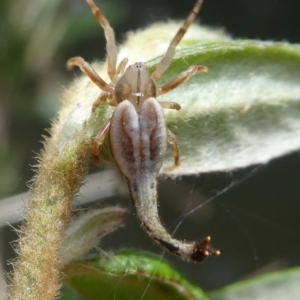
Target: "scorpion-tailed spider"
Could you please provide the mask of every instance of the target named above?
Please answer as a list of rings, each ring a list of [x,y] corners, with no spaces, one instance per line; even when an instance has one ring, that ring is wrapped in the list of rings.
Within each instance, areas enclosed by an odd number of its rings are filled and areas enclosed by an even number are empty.
[[[102,12],[92,0],[86,0],[99,24],[103,28],[107,44],[107,70],[111,83],[106,83],[82,57],[74,57],[68,60],[67,67],[77,66],[103,91],[93,105],[92,112],[104,102],[116,107],[112,116],[95,136],[92,153],[94,162],[99,164],[99,149],[108,133],[111,151],[117,166],[127,180],[134,208],[143,226],[151,238],[170,251],[184,259],[191,261],[202,261],[208,256],[220,254],[219,250],[210,247],[210,237],[206,237],[202,242],[190,242],[180,241],[171,237],[160,221],[157,208],[157,182],[156,178],[161,167],[166,152],[167,142],[171,143],[173,148],[174,165],[170,170],[180,165],[179,146],[175,135],[167,128],[162,108],[180,110],[180,105],[174,102],[166,102],[158,101],[157,97],[167,93],[180,85],[197,73],[207,71],[207,67],[200,65],[192,65],[169,82],[160,87],[155,86],[157,81],[169,67],[175,53],[175,49],[202,6],[202,0],[197,0],[194,7],[172,40],[164,56],[155,68],[154,72],[150,75],[144,63],[138,62],[126,67],[128,61],[125,57],[117,66],[118,49],[116,44],[114,31]]]

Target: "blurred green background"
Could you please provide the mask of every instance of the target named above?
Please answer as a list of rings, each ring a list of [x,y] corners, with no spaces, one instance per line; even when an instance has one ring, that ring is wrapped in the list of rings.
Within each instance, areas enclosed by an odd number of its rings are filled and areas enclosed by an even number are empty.
[[[28,190],[28,183],[34,174],[33,169],[36,164],[36,157],[42,147],[42,136],[47,134],[51,119],[55,116],[60,104],[60,94],[74,77],[74,72],[66,72],[65,63],[68,58],[77,55],[83,56],[87,61],[105,58],[105,47],[103,34],[84,0],[2,0],[0,4],[0,199]],[[180,236],[195,238],[195,232],[201,236],[208,234],[212,235],[216,244],[222,249],[222,256],[201,265],[186,264],[171,256],[166,256],[172,260],[190,276],[193,281],[208,289],[220,286],[257,272],[299,264],[300,240],[298,230],[300,228],[299,209],[300,190],[299,186],[300,164],[300,153],[293,153],[270,163],[262,168],[257,174],[211,204],[185,222],[180,231]],[[201,21],[206,25],[226,28],[234,37],[283,40],[300,43],[300,2],[296,0],[206,0],[200,15]],[[157,20],[165,20],[169,18],[183,19],[194,4],[193,0],[180,1],[162,0],[141,1],[137,0],[98,0],[97,2],[115,29],[118,42],[122,41],[126,32],[145,26]],[[192,205],[198,204],[203,194],[207,198],[249,172],[250,169],[227,173],[206,174],[198,178],[184,178],[179,181],[164,180],[160,186],[161,207],[162,217],[165,223],[170,224],[180,215],[183,204],[177,206],[173,203],[185,201]],[[103,248],[134,247],[161,253],[141,230],[138,221],[131,217],[126,228],[127,234],[121,233],[108,238],[104,241]],[[7,241],[16,238],[9,227],[3,231],[7,247],[4,253],[5,260],[13,256]],[[195,226],[204,228],[195,230]],[[129,203],[128,199],[122,203]]]

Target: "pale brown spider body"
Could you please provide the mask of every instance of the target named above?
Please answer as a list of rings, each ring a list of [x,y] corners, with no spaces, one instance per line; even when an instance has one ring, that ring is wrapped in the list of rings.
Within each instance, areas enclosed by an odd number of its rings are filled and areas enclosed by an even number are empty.
[[[164,158],[168,142],[173,145],[174,166],[170,170],[180,166],[179,146],[175,135],[167,128],[162,108],[180,110],[180,105],[174,102],[158,102],[157,97],[172,90],[197,73],[207,71],[207,67],[200,65],[193,65],[166,84],[161,87],[157,87],[156,82],[168,68],[175,53],[176,46],[180,41],[191,23],[201,8],[202,0],[197,0],[193,9],[171,42],[165,55],[158,64],[151,75],[144,63],[138,62],[126,67],[128,60],[124,58],[117,67],[117,58],[118,50],[116,45],[114,32],[104,15],[92,0],[86,0],[96,18],[104,31],[107,42],[108,66],[108,74],[111,80],[109,84],[104,81],[82,57],[75,57],[68,60],[67,67],[78,66],[103,92],[93,105],[92,111],[94,111],[104,102],[116,107],[111,117],[95,136],[93,148],[93,160],[99,164],[99,149],[108,133],[109,135],[110,148],[117,166],[127,180],[133,204],[140,220],[147,232],[154,240],[167,249],[186,260],[201,261],[207,256],[220,254],[220,252],[209,245],[211,237],[207,237],[201,242],[183,242],[171,237],[159,220],[157,208],[157,202],[156,179]]]
[[[137,111],[139,112],[141,108],[142,103],[147,99],[151,97],[156,98],[157,91],[156,90],[156,86],[154,82],[151,78],[147,68],[144,63],[137,62],[138,63],[128,66],[123,76],[117,81],[115,88],[115,97],[118,103],[127,100],[132,103]]]

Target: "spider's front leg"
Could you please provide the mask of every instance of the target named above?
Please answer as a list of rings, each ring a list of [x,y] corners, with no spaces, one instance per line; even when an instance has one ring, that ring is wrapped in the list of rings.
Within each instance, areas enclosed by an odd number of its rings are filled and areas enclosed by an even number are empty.
[[[67,69],[71,70],[74,66],[76,66],[80,68],[82,72],[88,76],[99,88],[105,92],[107,92],[112,93],[113,91],[110,85],[103,80],[92,67],[92,66],[81,57],[72,57],[74,58],[70,58],[67,62]]]
[[[156,67],[154,71],[151,75],[152,80],[156,83],[159,78],[161,78],[164,73],[168,68],[174,56],[176,47],[181,40],[185,34],[188,28],[193,21],[196,16],[199,12],[203,3],[203,0],[197,0],[192,10],[188,16],[185,20],[183,24],[177,32],[170,44],[165,55],[161,60]]]
[[[112,81],[116,74],[116,66],[118,51],[117,45],[116,44],[114,31],[103,13],[97,5],[91,0],[86,0],[100,26],[103,28],[106,40],[107,58],[108,66],[107,70],[109,76]]]

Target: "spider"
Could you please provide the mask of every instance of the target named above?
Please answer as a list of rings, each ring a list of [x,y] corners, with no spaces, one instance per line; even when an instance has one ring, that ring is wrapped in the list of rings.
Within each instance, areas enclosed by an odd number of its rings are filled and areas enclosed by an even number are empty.
[[[189,261],[202,261],[208,256],[220,254],[219,250],[210,247],[210,236],[206,237],[202,242],[185,242],[172,238],[160,221],[157,208],[157,176],[160,169],[166,152],[167,142],[171,143],[173,147],[174,164],[171,170],[180,165],[179,146],[175,135],[167,128],[162,108],[180,110],[180,105],[174,102],[157,101],[157,97],[167,93],[182,84],[195,74],[208,71],[206,67],[201,65],[193,65],[169,82],[160,87],[155,84],[169,67],[175,53],[175,48],[202,7],[202,0],[197,0],[192,10],[172,40],[166,53],[156,67],[151,75],[143,62],[137,62],[127,67],[128,59],[124,58],[117,67],[118,48],[116,44],[114,31],[102,12],[92,0],[86,0],[99,24],[103,28],[106,40],[107,58],[107,70],[111,83],[105,82],[87,62],[81,57],[70,58],[67,63],[67,68],[78,67],[103,91],[94,103],[92,109],[93,113],[105,100],[109,105],[116,107],[111,117],[95,136],[92,152],[94,162],[99,163],[99,150],[108,134],[111,151],[117,166],[127,181],[132,201],[138,217],[146,231],[152,239],[173,253]]]

